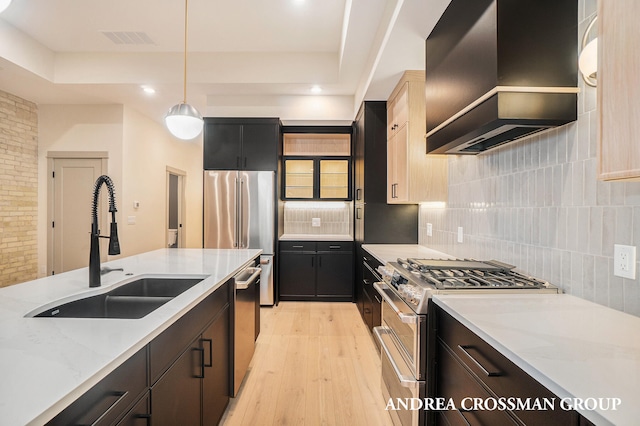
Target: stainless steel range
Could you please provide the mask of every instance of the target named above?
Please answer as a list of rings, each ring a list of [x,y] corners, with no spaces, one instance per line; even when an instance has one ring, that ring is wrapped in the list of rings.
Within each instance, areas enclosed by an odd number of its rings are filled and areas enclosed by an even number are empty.
[[[427,328],[428,300],[435,294],[476,293],[559,293],[558,288],[547,282],[527,276],[515,271],[515,267],[496,261],[479,261],[471,259],[399,259],[395,262],[390,262],[378,271],[384,280],[373,285],[383,298],[382,309],[382,325],[373,329],[382,347],[382,389],[386,399],[426,398],[427,368],[426,364],[427,344]],[[390,412],[395,425],[424,425],[426,421],[426,414],[424,410],[400,410]]]

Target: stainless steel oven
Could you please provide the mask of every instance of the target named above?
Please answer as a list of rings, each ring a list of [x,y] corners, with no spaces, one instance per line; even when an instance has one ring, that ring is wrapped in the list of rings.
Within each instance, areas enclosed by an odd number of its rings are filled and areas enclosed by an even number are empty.
[[[382,370],[381,379],[382,391],[387,403],[391,401],[396,409],[399,405],[398,400],[410,404],[413,398],[422,399],[427,397],[427,385],[431,386],[427,371],[427,351],[433,349],[428,331],[428,302],[433,294],[472,293],[518,293],[559,292],[556,287],[544,281],[525,276],[513,270],[513,266],[494,261],[484,262],[472,260],[444,259],[398,259],[377,270],[384,280],[373,285],[382,298],[382,325],[373,329],[380,346]],[[409,426],[426,425],[428,412],[417,404],[417,409],[388,410],[395,425]]]
[[[391,400],[392,405],[397,408],[398,400],[408,402],[414,399],[422,399],[426,397],[426,315],[417,314],[405,301],[383,282],[378,282],[373,285],[382,298],[382,323],[380,327],[375,327],[374,332],[381,349],[381,362],[382,368],[381,381],[383,395],[386,401]],[[425,424],[425,411],[420,409],[416,410],[399,409],[401,410],[388,410],[395,425],[413,426]]]

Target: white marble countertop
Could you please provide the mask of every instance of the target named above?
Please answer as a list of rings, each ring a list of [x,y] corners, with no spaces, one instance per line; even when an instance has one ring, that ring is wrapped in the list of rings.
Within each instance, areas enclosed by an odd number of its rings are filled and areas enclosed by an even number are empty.
[[[384,264],[391,261],[396,261],[398,257],[403,258],[417,258],[428,259],[453,258],[447,254],[428,248],[424,246],[415,244],[363,244],[362,248],[368,252],[379,261]]]
[[[283,241],[353,241],[353,236],[349,235],[341,234],[284,234],[278,238]]]
[[[616,410],[576,410],[588,419],[598,425],[637,425],[640,418],[640,407],[638,403],[640,378],[640,318],[566,294],[492,295],[450,295],[434,296],[434,302],[537,380],[560,398],[619,398],[621,403]]]
[[[163,249],[102,264],[112,268],[122,267],[125,271],[115,271],[102,276],[102,288],[90,289],[88,285],[88,269],[84,268],[0,289],[0,423],[7,426],[45,423],[52,418],[154,338],[261,253],[261,250],[175,249]],[[141,319],[25,318],[26,314],[45,304],[62,299],[96,291],[105,292],[130,276],[126,273],[159,275],[166,274],[199,275],[209,277]]]

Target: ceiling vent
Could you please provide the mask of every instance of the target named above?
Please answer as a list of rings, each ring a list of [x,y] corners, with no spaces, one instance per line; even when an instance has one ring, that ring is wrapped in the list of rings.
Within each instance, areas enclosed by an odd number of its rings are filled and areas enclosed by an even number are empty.
[[[115,44],[122,45],[124,44],[129,45],[155,45],[155,43],[147,34],[143,32],[127,31],[117,31],[113,32],[107,31],[100,31],[104,35]]]

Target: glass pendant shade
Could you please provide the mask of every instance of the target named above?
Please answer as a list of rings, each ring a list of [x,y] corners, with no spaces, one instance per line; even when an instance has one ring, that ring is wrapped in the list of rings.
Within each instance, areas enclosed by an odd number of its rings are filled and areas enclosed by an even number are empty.
[[[586,46],[582,51],[579,58],[579,68],[585,79],[595,79],[597,74],[597,62],[598,40],[599,39],[595,38],[586,45]]]
[[[186,103],[180,103],[175,105],[170,109],[165,117],[165,123],[170,132],[176,137],[183,140],[189,140],[196,137],[202,132],[203,126],[203,119],[200,113],[192,106]]]
[[[0,0],[0,13],[1,13],[6,9],[7,9],[10,4],[11,4],[12,0]]]

